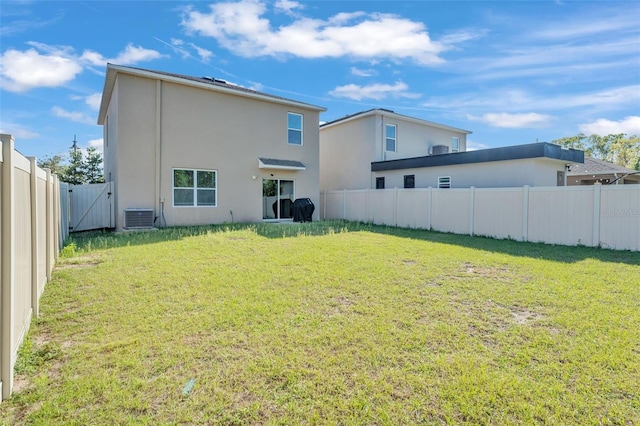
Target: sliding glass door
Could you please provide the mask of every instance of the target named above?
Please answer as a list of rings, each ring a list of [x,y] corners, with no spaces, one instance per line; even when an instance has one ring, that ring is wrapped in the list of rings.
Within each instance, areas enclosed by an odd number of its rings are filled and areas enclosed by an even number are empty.
[[[290,180],[268,179],[263,179],[263,219],[267,220],[288,219],[292,217],[291,209],[294,199],[294,181]]]

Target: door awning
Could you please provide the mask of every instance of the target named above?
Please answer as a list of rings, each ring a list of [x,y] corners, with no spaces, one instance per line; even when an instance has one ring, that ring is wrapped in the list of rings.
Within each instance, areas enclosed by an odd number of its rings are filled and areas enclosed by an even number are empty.
[[[275,159],[265,158],[258,158],[259,162],[259,168],[264,169],[294,170],[306,170],[306,166],[302,163],[298,161],[288,160]]]

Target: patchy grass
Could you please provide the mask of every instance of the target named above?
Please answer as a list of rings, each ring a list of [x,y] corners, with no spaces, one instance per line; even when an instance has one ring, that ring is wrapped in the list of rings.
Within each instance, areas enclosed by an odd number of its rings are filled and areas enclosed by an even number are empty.
[[[637,253],[531,244],[340,222],[295,225],[271,224],[176,228],[144,233],[76,235],[72,238],[41,301],[41,315],[34,324],[20,352],[16,371],[19,388],[11,399],[0,404],[0,413],[4,424],[449,424],[636,424],[640,422],[640,257]]]

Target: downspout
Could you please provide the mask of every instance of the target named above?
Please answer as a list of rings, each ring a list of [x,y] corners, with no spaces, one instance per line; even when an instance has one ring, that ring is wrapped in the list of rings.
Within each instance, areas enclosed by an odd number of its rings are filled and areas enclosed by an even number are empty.
[[[155,137],[155,189],[156,211],[156,217],[160,226],[162,223],[163,207],[164,200],[161,196],[161,129],[162,107],[162,80],[156,80],[156,104]]]

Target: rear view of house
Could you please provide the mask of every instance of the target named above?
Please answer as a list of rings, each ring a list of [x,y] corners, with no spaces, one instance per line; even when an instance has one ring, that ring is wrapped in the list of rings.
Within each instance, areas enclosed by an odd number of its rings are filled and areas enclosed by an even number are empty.
[[[108,64],[98,121],[104,128],[104,178],[112,183],[117,229],[151,226],[171,226],[209,224],[236,221],[291,220],[293,202],[300,198],[308,198],[317,205],[319,194],[319,114],[324,108],[243,88],[223,81],[206,77],[200,78]]]

